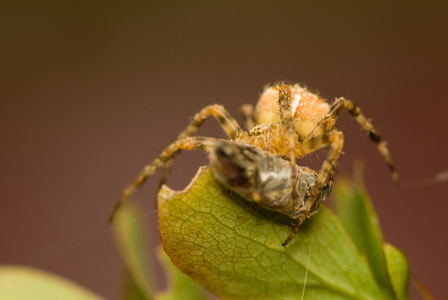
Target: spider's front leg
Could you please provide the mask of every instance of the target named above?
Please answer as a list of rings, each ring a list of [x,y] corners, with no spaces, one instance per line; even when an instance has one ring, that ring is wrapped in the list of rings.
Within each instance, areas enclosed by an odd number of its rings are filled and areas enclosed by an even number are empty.
[[[387,143],[383,140],[378,132],[373,125],[364,115],[358,107],[351,101],[344,98],[338,98],[333,104],[329,112],[336,116],[346,108],[368,135],[371,140],[377,145],[378,150],[383,157],[388,167],[391,174],[392,179],[397,187],[399,184],[399,177],[394,164],[389,150],[386,145]]]
[[[297,151],[301,150],[301,155],[305,155],[321,148],[329,146],[330,149],[320,171],[319,171],[315,185],[311,189],[308,199],[296,226],[288,238],[281,245],[286,246],[296,234],[304,220],[319,208],[322,201],[322,193],[324,193],[326,189],[331,189],[335,166],[338,158],[342,151],[343,143],[343,136],[342,132],[334,130],[311,138],[298,145]]]
[[[134,181],[123,191],[122,195],[116,204],[108,221],[112,223],[117,212],[126,202],[129,198],[136,190],[140,186],[161,167],[165,166],[169,162],[173,159],[176,154],[181,150],[203,150],[209,152],[213,146],[219,139],[206,137],[190,137],[176,141],[166,147],[156,159],[142,169]]]
[[[236,137],[242,130],[239,124],[233,117],[222,105],[217,104],[213,104],[205,107],[195,114],[193,118],[186,128],[181,132],[177,138],[177,140],[183,139],[187,137],[192,136],[196,132],[206,119],[212,116],[217,120],[225,132],[231,139],[235,139]]]
[[[239,124],[223,106],[218,104],[213,104],[205,107],[195,114],[190,122],[187,126],[178,136],[176,140],[181,140],[191,136],[196,133],[205,120],[212,116],[217,120],[225,132],[231,139],[235,139],[242,131],[242,130]],[[173,162],[172,160],[168,160],[165,165],[159,181],[158,190],[165,182]]]
[[[369,119],[367,119],[358,106],[357,106],[351,101],[344,98],[338,98],[331,106],[327,115],[321,120],[318,123],[308,136],[309,137],[315,136],[322,132],[326,132],[334,129],[335,120],[336,120],[340,113],[347,109],[367,134],[372,141],[376,144],[377,148],[387,165],[391,174],[392,179],[395,185],[399,186],[399,177],[386,142],[382,139],[380,135]]]

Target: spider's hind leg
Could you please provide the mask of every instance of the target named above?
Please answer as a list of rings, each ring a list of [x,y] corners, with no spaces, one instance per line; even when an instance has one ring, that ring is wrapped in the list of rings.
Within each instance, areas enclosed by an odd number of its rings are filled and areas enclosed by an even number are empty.
[[[300,146],[305,153],[309,153],[313,152],[318,149],[328,146],[330,147],[326,158],[322,165],[317,178],[315,184],[311,190],[310,194],[309,199],[305,207],[305,212],[307,213],[313,205],[313,202],[317,199],[319,195],[326,185],[329,179],[332,180],[333,175],[337,160],[341,154],[344,140],[342,132],[334,130],[304,141]]]
[[[329,146],[330,149],[317,177],[316,182],[310,191],[308,199],[296,226],[288,237],[281,245],[286,246],[296,234],[304,220],[318,209],[324,197],[330,193],[332,186],[335,166],[343,147],[343,133],[335,130],[333,131],[327,132],[304,141],[298,147],[300,148],[301,152],[305,154],[313,152],[321,148]]]

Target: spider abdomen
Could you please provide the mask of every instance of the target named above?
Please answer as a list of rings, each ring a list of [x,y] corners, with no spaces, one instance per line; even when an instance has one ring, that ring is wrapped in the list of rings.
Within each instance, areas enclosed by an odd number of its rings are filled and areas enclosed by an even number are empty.
[[[317,95],[311,92],[297,84],[290,87],[291,95],[290,93],[291,109],[295,130],[300,140],[303,140],[312,130],[323,117],[329,112],[330,106],[328,103]],[[281,124],[281,119],[279,113],[279,99],[277,86],[270,86],[264,90],[257,103],[255,110],[255,119],[257,124]]]

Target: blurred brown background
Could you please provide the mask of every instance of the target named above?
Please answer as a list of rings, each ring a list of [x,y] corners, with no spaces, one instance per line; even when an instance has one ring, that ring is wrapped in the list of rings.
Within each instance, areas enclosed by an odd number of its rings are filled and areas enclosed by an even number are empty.
[[[447,113],[448,107],[448,6],[446,1],[421,1],[385,3],[306,1],[153,1],[128,3],[76,1],[66,3],[2,1],[0,5],[0,230],[0,263],[33,265],[67,277],[110,299],[118,299],[123,267],[107,223],[108,216],[121,191],[134,177],[143,165],[153,159],[186,125],[191,115],[208,103],[223,103],[234,115],[242,103],[255,103],[264,85],[279,80],[303,83],[329,100],[342,96],[352,99],[374,123],[389,144],[404,186],[395,190],[384,164],[376,149],[347,113],[339,119],[339,128],[345,132],[345,154],[340,161],[337,177],[351,176],[354,159],[361,158],[366,162],[368,188],[379,215],[386,240],[395,245],[408,256],[414,275],[424,282],[437,299],[448,299],[447,278],[448,184],[433,180],[437,173],[448,169]],[[176,189],[187,185],[198,166],[207,162],[203,153],[183,153],[176,162],[168,184]],[[154,211],[155,178],[138,195],[148,212]],[[224,136],[216,121],[212,120],[199,132],[203,135]],[[153,243],[157,244],[156,213],[144,217],[153,233]],[[302,160],[303,165],[319,166],[315,158]],[[413,288],[413,299],[419,298]]]

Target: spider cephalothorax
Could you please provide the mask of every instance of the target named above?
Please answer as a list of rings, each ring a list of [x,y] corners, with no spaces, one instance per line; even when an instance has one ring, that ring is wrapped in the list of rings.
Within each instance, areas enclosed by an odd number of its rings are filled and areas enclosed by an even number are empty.
[[[281,198],[278,193],[271,193],[272,199],[268,190],[263,187],[262,197],[258,191],[260,187],[255,180],[249,190],[243,190],[240,194],[247,200],[260,203],[263,207],[283,213],[297,220],[297,225],[282,245],[286,245],[294,236],[305,219],[317,211],[322,200],[331,189],[334,169],[343,145],[343,133],[336,129],[336,119],[343,110],[347,109],[375,144],[389,167],[394,182],[398,185],[398,176],[386,144],[382,139],[372,124],[350,100],[338,98],[331,104],[297,84],[292,86],[283,83],[265,88],[254,110],[252,105],[243,105],[241,111],[248,131],[244,131],[232,116],[220,105],[215,104],[207,106],[195,114],[191,122],[172,144],[168,145],[153,162],[145,166],[134,182],[127,187],[115,208],[114,213],[129,196],[150,176],[159,168],[165,166],[165,171],[160,182],[163,182],[174,157],[181,150],[202,150],[212,153],[219,147],[226,147],[232,150],[235,155],[250,154],[251,159],[245,162],[244,167],[248,170],[261,168],[260,164],[268,162],[275,167],[271,173],[277,176],[285,173],[279,171],[285,159],[289,166],[283,168],[291,175],[286,188],[281,190],[285,193],[289,193],[288,197]],[[221,140],[213,138],[193,136],[201,125],[210,116],[214,116],[231,140]],[[304,167],[296,167],[296,160],[327,146],[329,151],[318,174]],[[216,178],[232,190],[231,180],[223,175],[215,174]],[[280,198],[292,203],[276,205]],[[229,143],[234,143],[238,147],[229,148]],[[255,166],[249,165],[252,160]]]

